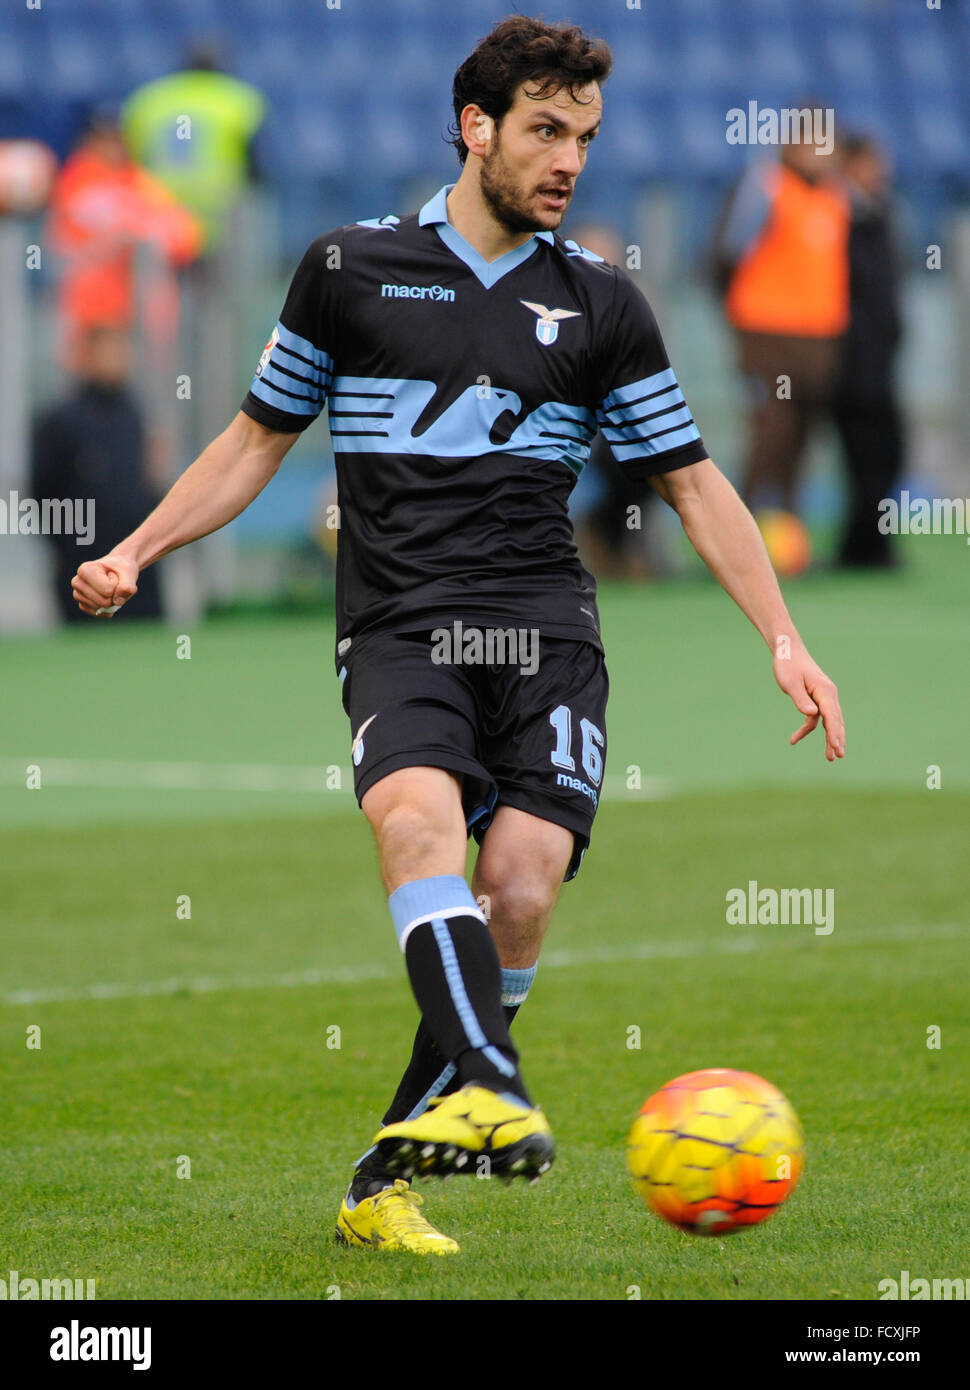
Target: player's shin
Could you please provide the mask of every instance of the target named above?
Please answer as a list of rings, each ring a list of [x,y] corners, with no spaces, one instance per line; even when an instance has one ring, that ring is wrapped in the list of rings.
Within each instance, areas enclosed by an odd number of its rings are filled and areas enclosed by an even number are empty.
[[[510,1037],[502,1002],[502,975],[497,953],[482,912],[465,881],[457,876],[440,876],[405,885],[391,895],[390,906],[405,957],[412,988],[429,1033],[443,1056],[455,1064],[459,1086],[471,1082],[498,1092],[508,1092],[529,1101],[518,1070],[518,1055]]]

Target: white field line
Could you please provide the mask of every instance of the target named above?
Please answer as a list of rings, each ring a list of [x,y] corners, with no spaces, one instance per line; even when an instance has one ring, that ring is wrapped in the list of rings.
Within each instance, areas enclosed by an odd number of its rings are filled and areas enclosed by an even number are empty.
[[[39,767],[42,786],[66,786],[84,788],[135,788],[159,790],[240,791],[263,793],[351,793],[354,785],[351,768],[301,765],[225,764],[172,761],[135,761],[55,758],[33,755],[20,758],[0,757],[0,784],[25,786],[28,767]],[[604,793],[608,798],[651,801],[667,799],[674,786],[669,778],[643,777],[639,789],[628,788],[625,774],[614,774],[605,777]],[[339,786],[327,786],[336,769],[339,773]]]
[[[0,757],[0,782],[26,784],[28,765],[40,768],[42,786],[69,786],[85,788],[136,788],[169,790],[281,792],[323,793],[329,790],[351,790],[354,782],[347,769],[339,769],[341,788],[327,788],[328,768],[323,766],[240,764],[217,764],[175,761],[134,761],[51,758],[36,755],[22,758]]]
[[[29,989],[16,990],[2,997],[2,1003],[7,1006],[193,994],[259,989],[283,989],[327,985],[360,984],[394,978],[401,973],[399,969],[376,964],[357,968],[311,969],[273,974],[175,978],[143,982],[98,983],[75,988]],[[762,935],[727,936],[721,941],[680,940],[664,944],[644,943],[639,946],[593,948],[589,950],[549,950],[540,959],[541,972],[599,964],[751,954],[757,951],[793,948],[817,940],[809,927],[798,928],[798,935],[780,935],[792,929],[766,926]],[[902,925],[839,936],[838,930],[820,940],[818,950],[829,950],[839,946],[867,946],[884,942],[970,939],[970,928],[963,924],[944,923],[921,926]]]

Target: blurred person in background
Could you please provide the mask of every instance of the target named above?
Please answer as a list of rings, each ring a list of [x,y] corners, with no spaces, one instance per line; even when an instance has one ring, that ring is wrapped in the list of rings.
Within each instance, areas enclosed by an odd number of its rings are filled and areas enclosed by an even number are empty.
[[[47,232],[51,246],[61,265],[58,289],[59,348],[63,364],[71,373],[82,369],[80,361],[89,330],[98,324],[130,329],[139,310],[136,277],[136,250],[140,245],[154,250],[144,287],[143,325],[147,345],[161,356],[174,339],[178,317],[178,300],[174,269],[196,258],[202,246],[202,225],[154,178],[129,157],[114,112],[101,106],[93,112],[77,147],[60,172],[53,189]]]
[[[748,439],[741,492],[751,509],[769,503],[797,515],[800,467],[809,433],[830,406],[849,311],[848,264],[849,209],[847,195],[837,176],[836,155],[810,140],[781,145],[779,160],[758,162],[747,171],[730,197],[716,234],[713,255],[719,288],[724,292],[724,312],[737,337],[739,362],[748,397]]]
[[[655,573],[659,567],[650,555],[644,529],[644,516],[657,495],[648,482],[631,480],[617,463],[601,430],[593,439],[589,461],[573,492],[569,509],[574,520],[577,546],[588,567],[602,578],[645,578]],[[614,230],[598,224],[586,224],[574,229],[573,239],[587,250],[612,265],[622,268],[625,257],[625,242]],[[632,514],[638,525],[628,524]]]
[[[193,47],[186,56],[186,69],[153,80],[137,88],[122,105],[122,127],[129,148],[136,159],[150,170],[184,206],[192,210],[204,226],[204,257],[210,257],[222,244],[229,213],[248,184],[258,176],[252,141],[266,118],[266,100],[257,88],[220,70],[219,56],[212,45]]]
[[[837,560],[845,567],[890,567],[899,562],[890,537],[878,531],[878,501],[890,495],[903,470],[904,436],[895,378],[895,365],[902,332],[898,267],[894,242],[889,165],[879,142],[863,135],[847,135],[842,141],[842,165],[851,204],[851,225],[849,241],[850,283],[850,315],[834,400],[834,418],[843,446],[849,494],[845,524]]]
[[[90,544],[80,545],[74,535],[49,535],[55,558],[54,591],[62,621],[75,622],[82,617],[69,588],[79,563],[131,530],[162,495],[149,479],[146,463],[146,437],[141,410],[129,386],[132,355],[131,338],[125,327],[107,323],[87,325],[78,348],[78,378],[72,394],[48,410],[36,423],[33,440],[31,485],[34,498],[85,499],[93,507],[94,535]],[[162,615],[157,574],[153,571],[144,575],[137,594],[125,608],[135,618],[157,618]]]
[[[182,275],[184,320],[180,348],[181,367],[193,379],[206,378],[206,393],[190,400],[179,415],[180,446],[190,453],[197,453],[235,403],[238,383],[233,349],[240,337],[238,250],[246,235],[236,236],[245,195],[258,176],[253,143],[266,118],[267,103],[259,89],[223,71],[221,44],[197,41],[185,51],[184,68],[140,85],[122,105],[122,127],[130,151],[179,201],[196,215],[203,229],[203,252]],[[224,555],[225,540],[209,541],[205,553],[211,558],[223,553],[223,561],[212,560],[225,574],[229,564]]]

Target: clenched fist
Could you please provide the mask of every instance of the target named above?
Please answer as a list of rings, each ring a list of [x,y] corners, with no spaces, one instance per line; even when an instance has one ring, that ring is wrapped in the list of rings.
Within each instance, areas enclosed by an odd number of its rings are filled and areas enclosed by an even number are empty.
[[[73,594],[82,612],[95,617],[112,617],[117,610],[137,592],[138,565],[131,559],[122,555],[111,553],[103,558],[83,563],[72,581]]]

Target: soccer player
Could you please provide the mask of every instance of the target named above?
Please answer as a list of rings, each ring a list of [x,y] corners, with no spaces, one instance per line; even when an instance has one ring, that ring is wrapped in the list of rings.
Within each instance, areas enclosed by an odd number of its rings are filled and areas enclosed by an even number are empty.
[[[140,569],[234,518],[267,484],[297,436],[327,405],[340,489],[336,664],[351,729],[356,793],[377,840],[384,887],[421,1017],[408,1066],[371,1147],[358,1163],[338,1218],[338,1236],[349,1245],[447,1254],[459,1247],[424,1219],[411,1177],[464,1171],[536,1179],[555,1155],[548,1122],[529,1096],[508,1026],[534,980],[541,942],[563,881],[575,876],[589,839],[605,768],[607,679],[592,581],[573,546],[566,504],[599,426],[628,476],[649,481],[678,514],[699,555],[766,639],[776,679],[804,717],[793,744],[824,722],[828,760],[844,755],[844,730],[835,687],[811,658],[792,624],[753,518],[708,456],[677,384],[650,308],[627,276],[557,233],[599,125],[610,51],[577,28],[515,15],[499,24],[462,65],[453,84],[460,177],[408,217],[387,216],[334,230],[312,243],[299,267],[240,414],[186,471],[152,515],[108,556],[80,566],[73,589],[84,613],[106,616],[135,592]],[[471,885],[464,876],[468,833],[481,845]]]

